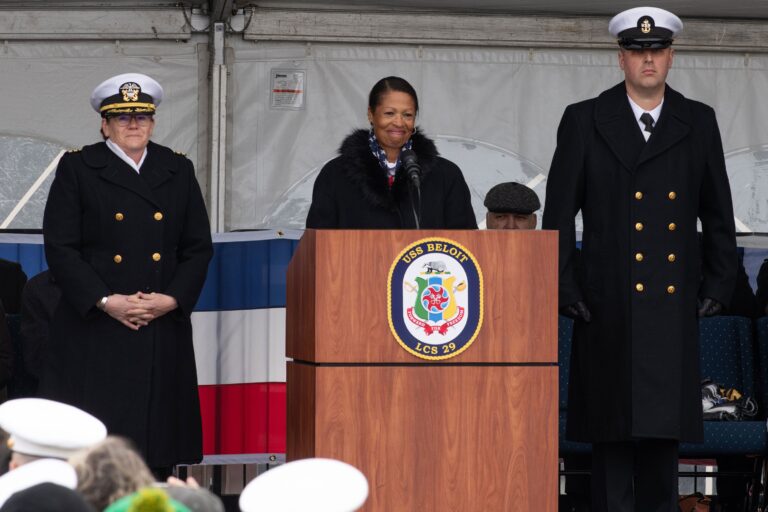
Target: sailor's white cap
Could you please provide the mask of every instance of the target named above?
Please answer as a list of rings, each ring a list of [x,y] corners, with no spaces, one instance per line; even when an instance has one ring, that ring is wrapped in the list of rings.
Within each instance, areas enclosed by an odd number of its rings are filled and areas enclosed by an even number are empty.
[[[66,462],[55,459],[41,459],[23,465],[0,476],[0,508],[13,494],[42,483],[53,483],[71,489],[75,489],[77,485],[77,476],[74,468]]]
[[[674,14],[661,8],[651,7],[637,7],[622,12],[613,17],[609,23],[609,31],[611,35],[617,38],[620,46],[627,49],[664,48],[668,47],[672,44],[673,40],[683,29],[683,22]]]
[[[337,460],[320,458],[313,458],[294,461],[277,467],[261,474],[247,485],[240,496],[239,505],[243,512],[269,511],[274,512],[304,512],[310,510],[314,512],[352,512],[358,510],[366,501],[369,489],[366,477],[354,466]]]
[[[90,103],[93,109],[104,117],[108,115],[131,114],[145,114],[152,115],[163,99],[163,88],[157,81],[146,75],[138,73],[127,73],[111,77],[97,86],[91,94]]]
[[[106,426],[95,417],[73,406],[50,400],[35,398],[23,398],[8,401],[0,405],[0,427],[9,434],[8,446],[12,451],[32,456],[66,459],[78,451],[91,446],[103,440],[107,434]]]

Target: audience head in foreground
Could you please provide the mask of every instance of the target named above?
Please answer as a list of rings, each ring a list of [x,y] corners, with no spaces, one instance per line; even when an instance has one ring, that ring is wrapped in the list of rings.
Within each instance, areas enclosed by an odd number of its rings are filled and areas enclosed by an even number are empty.
[[[92,506],[98,510],[103,510],[111,503],[144,487],[151,485],[154,481],[152,474],[140,455],[134,450],[126,439],[114,436],[110,436],[89,449],[81,451],[70,458],[70,462],[76,471],[78,479],[77,489]]]
[[[242,512],[254,512],[266,510],[273,512],[286,512],[302,510],[311,510],[315,512],[353,512],[362,507],[368,496],[369,487],[365,475],[352,465],[337,460],[317,458],[293,461],[277,467],[261,474],[247,485],[240,496],[239,504]]]
[[[13,400],[0,404],[0,428],[9,433],[8,445],[12,451],[9,468],[13,470],[35,460],[46,458],[66,459],[80,450],[87,448],[106,438],[106,427],[99,419],[75,407],[50,400],[35,398],[23,398]]]

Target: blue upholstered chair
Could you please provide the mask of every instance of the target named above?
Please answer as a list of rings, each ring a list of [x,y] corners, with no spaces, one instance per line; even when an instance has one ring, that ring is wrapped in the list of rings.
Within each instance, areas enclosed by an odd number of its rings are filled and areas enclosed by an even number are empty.
[[[750,319],[739,317],[715,317],[700,320],[700,359],[702,376],[727,387],[734,387],[744,394],[758,400],[760,413],[754,420],[734,422],[706,421],[704,425],[705,442],[701,444],[683,443],[680,448],[680,458],[706,459],[726,455],[754,456],[756,471],[752,478],[762,480],[762,487],[755,484],[754,488],[765,488],[766,458],[768,451],[768,436],[765,411],[768,411],[768,318],[758,321],[758,344],[753,343],[753,327]],[[589,453],[591,445],[567,441],[564,436],[567,401],[567,393],[573,321],[560,316],[558,328],[559,386],[559,440],[560,456]],[[748,509],[753,510],[764,501],[762,496],[753,496]]]
[[[701,376],[723,385],[727,388],[734,387],[743,394],[758,399],[755,382],[756,372],[754,361],[756,357],[753,340],[751,320],[743,317],[714,317],[702,319],[700,323]],[[732,422],[704,421],[705,442],[701,444],[683,443],[680,448],[681,456],[692,458],[699,458],[723,454],[740,455],[764,455],[768,449],[768,436],[764,413],[751,420]]]
[[[756,372],[757,380],[756,391],[758,399],[758,404],[761,409],[759,417],[762,419],[768,418],[768,317],[764,317],[756,320],[756,331],[757,335],[755,347],[756,357]],[[766,488],[768,484],[765,479],[768,477],[768,454],[765,449],[762,453],[763,457],[762,461],[763,465],[761,493],[758,498],[758,505],[762,511],[767,510],[768,504],[766,497]]]
[[[700,320],[700,342],[701,376],[722,385],[727,388],[734,387],[744,394],[757,400],[760,408],[758,416],[747,420],[731,422],[711,421],[704,421],[704,444],[683,443],[680,447],[680,456],[686,458],[703,459],[725,456],[748,456],[754,458],[751,488],[755,490],[748,500],[747,510],[757,510],[765,477],[765,457],[768,450],[768,433],[765,420],[765,407],[761,402],[756,383],[758,371],[754,362],[759,358],[753,338],[753,325],[751,319],[740,317],[714,317]]]
[[[756,393],[761,413],[759,417],[768,418],[768,317],[762,317],[756,321],[756,332],[757,336],[755,345],[756,359]]]

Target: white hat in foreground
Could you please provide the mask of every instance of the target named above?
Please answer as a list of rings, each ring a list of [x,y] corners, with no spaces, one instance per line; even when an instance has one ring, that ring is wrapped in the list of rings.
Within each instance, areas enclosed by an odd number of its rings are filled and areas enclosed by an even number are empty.
[[[11,435],[7,445],[12,451],[31,456],[67,459],[77,451],[91,446],[103,440],[107,434],[106,426],[95,417],[73,406],[50,400],[35,398],[22,398],[8,401],[0,405],[0,427]]]
[[[23,465],[7,473],[0,477],[0,508],[13,494],[42,483],[53,483],[71,489],[75,489],[77,485],[77,477],[74,468],[64,461],[53,459],[41,459]]]
[[[366,501],[369,488],[365,475],[352,465],[334,459],[313,458],[294,461],[266,471],[250,482],[243,491],[239,500],[240,509],[244,512],[256,512],[260,511],[281,512],[352,512],[360,508]]]

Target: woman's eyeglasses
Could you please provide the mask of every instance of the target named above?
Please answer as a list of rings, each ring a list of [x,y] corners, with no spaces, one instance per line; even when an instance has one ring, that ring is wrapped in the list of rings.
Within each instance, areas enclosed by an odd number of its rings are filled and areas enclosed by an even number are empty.
[[[148,125],[153,119],[151,115],[140,114],[136,115],[132,115],[122,114],[124,115],[110,116],[110,119],[114,119],[117,125],[121,127],[126,127],[130,125],[132,119],[135,121],[137,125],[143,127]]]

